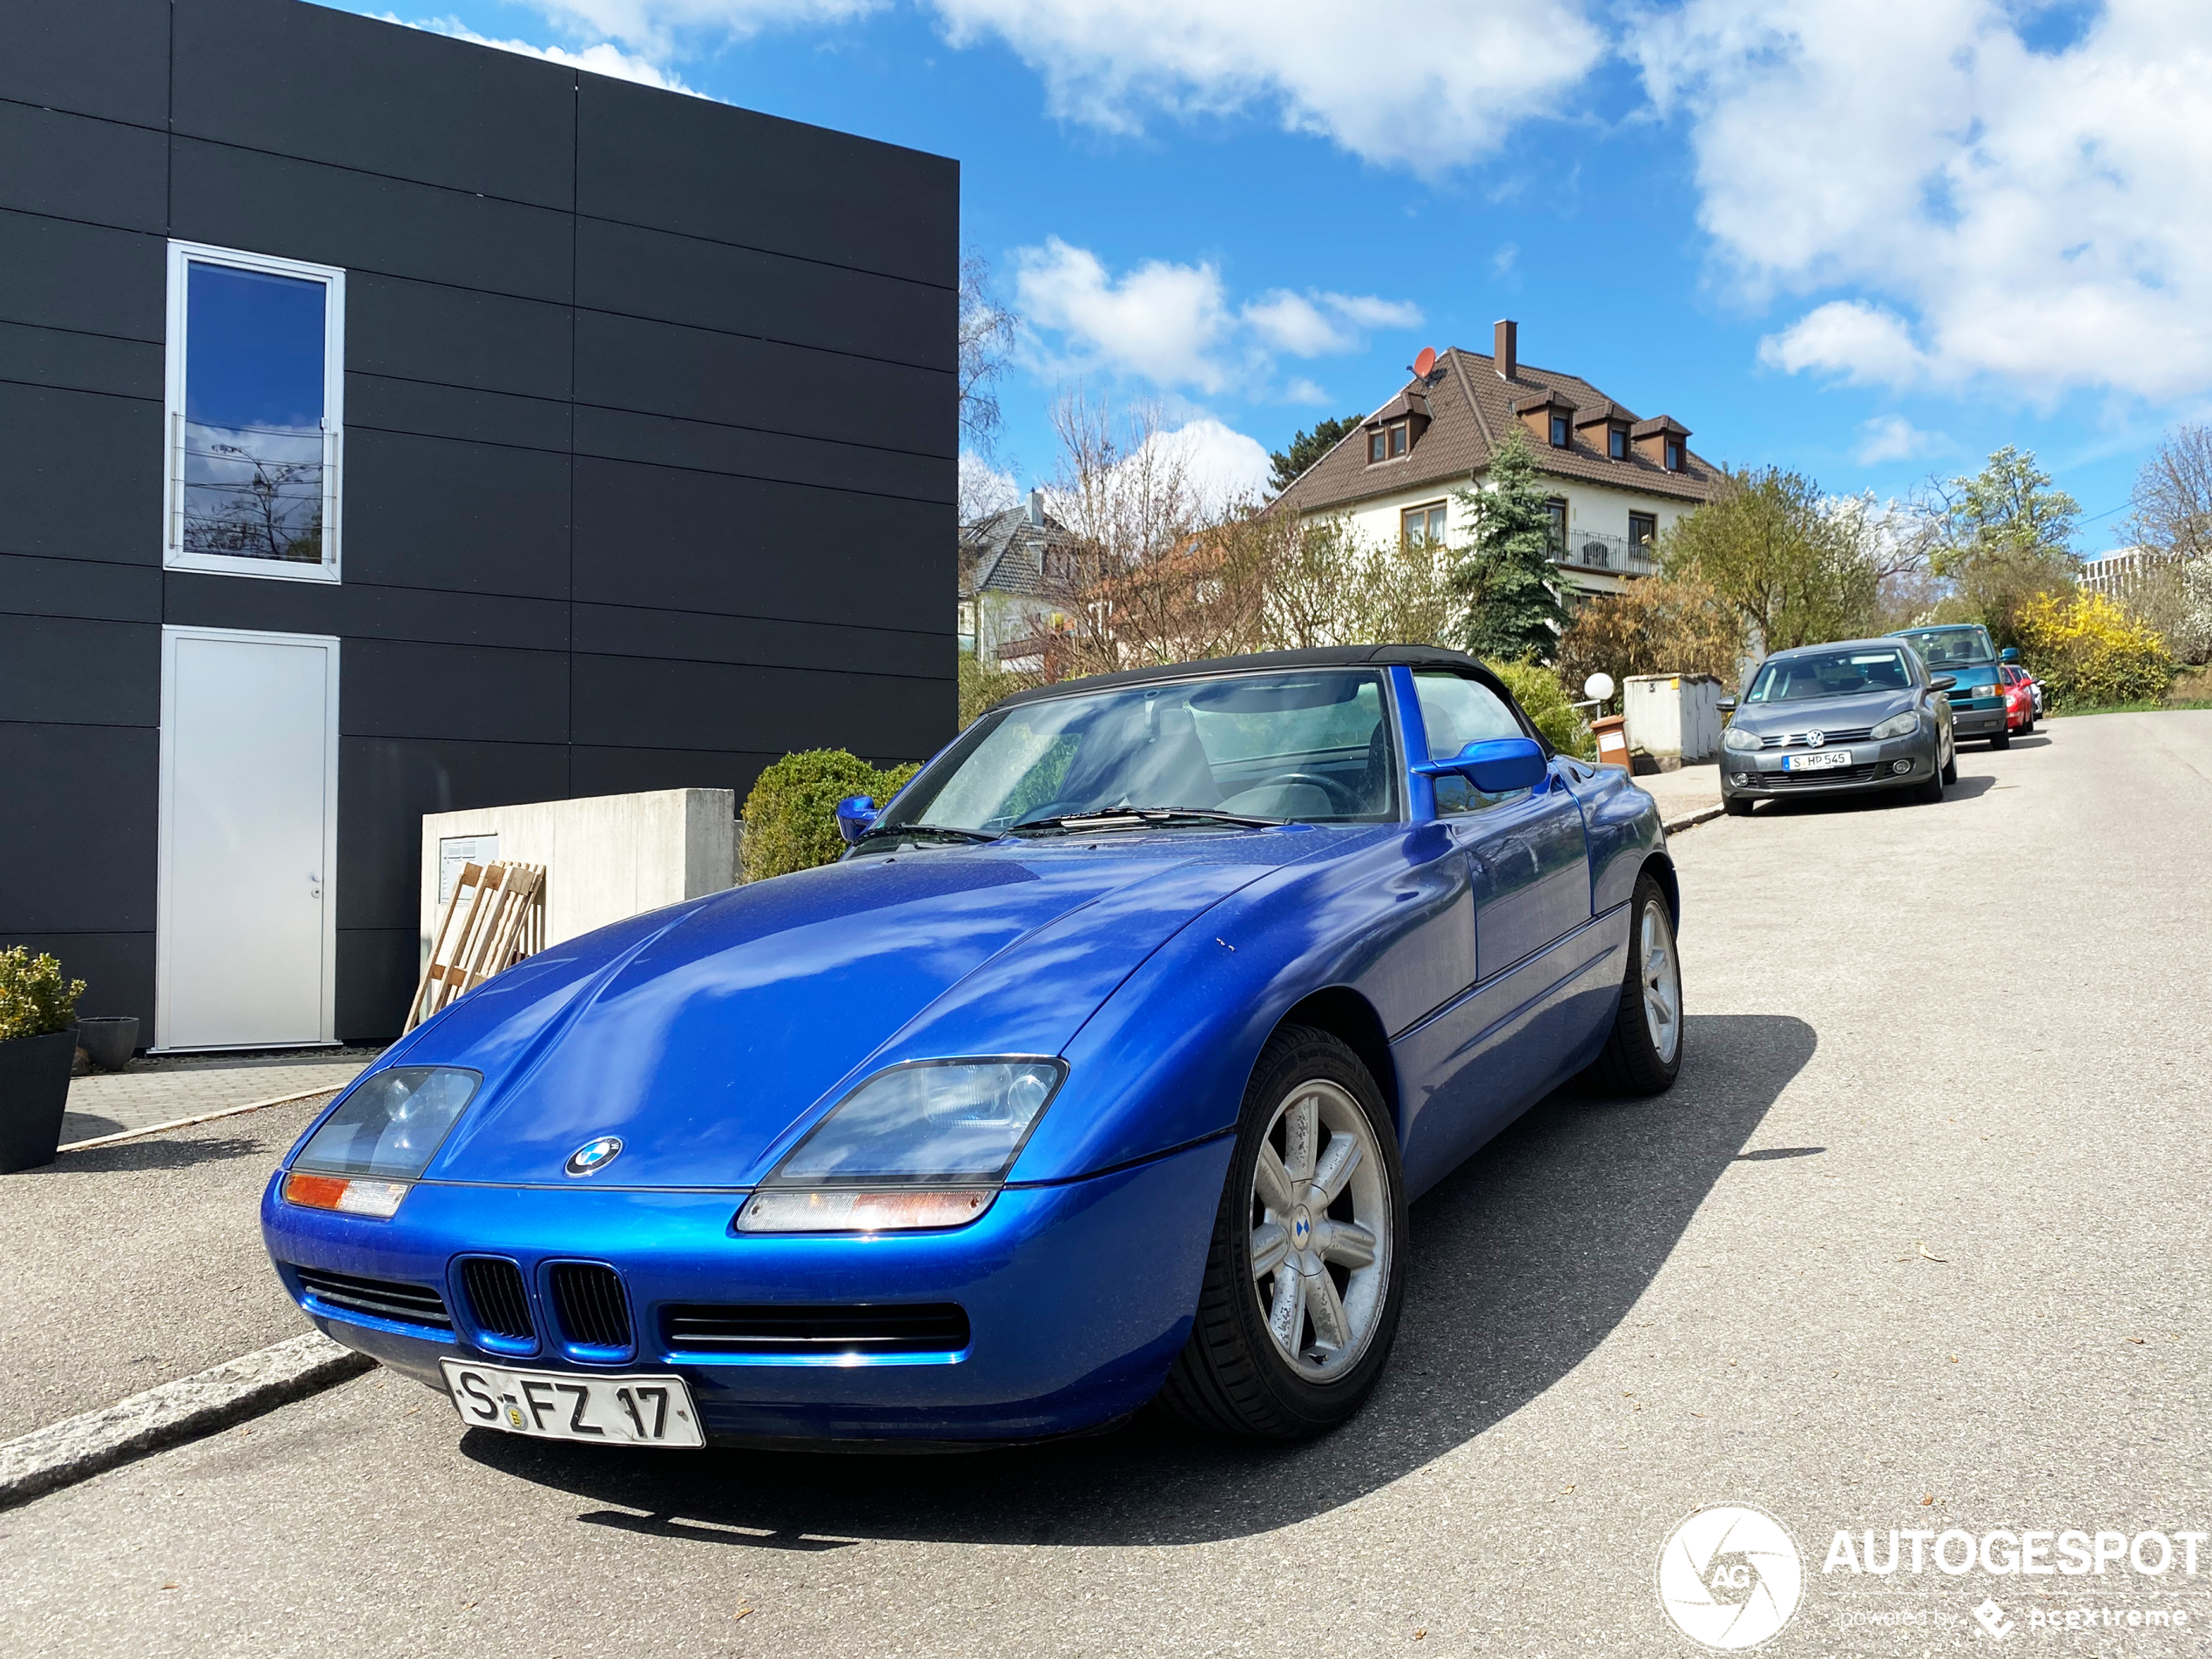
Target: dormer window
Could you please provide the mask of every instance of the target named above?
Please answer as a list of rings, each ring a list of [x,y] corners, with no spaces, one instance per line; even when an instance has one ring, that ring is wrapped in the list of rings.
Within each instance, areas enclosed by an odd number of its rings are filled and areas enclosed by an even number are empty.
[[[1608,425],[1608,451],[1609,458],[1615,461],[1625,461],[1629,456],[1629,435],[1628,426],[1617,422]]]
[[[1568,415],[1555,411],[1551,415],[1549,421],[1549,442],[1553,448],[1564,448],[1570,447],[1570,423]]]
[[[1075,555],[1070,550],[1049,548],[1042,554],[1042,575],[1049,582],[1066,583],[1075,581],[1076,573]]]
[[[1683,446],[1679,440],[1669,438],[1663,445],[1663,464],[1666,470],[1676,472],[1683,470]]]
[[[1409,421],[1399,420],[1372,432],[1369,436],[1369,460],[1371,463],[1399,457],[1407,454],[1410,447]]]

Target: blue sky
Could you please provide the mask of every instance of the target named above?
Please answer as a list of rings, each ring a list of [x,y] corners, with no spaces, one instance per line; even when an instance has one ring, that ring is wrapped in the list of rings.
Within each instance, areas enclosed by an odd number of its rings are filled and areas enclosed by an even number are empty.
[[[1931,472],[1971,471],[2000,443],[2032,448],[2083,507],[2085,551],[2112,544],[2135,470],[2165,427],[2204,415],[2212,381],[2212,8],[2161,0],[2048,5],[1985,0],[1696,0],[1644,9],[1515,0],[1358,9],[1311,0],[1219,0],[1204,14],[1162,0],[450,0],[433,11],[356,9],[546,51],[754,108],[959,158],[966,233],[1028,323],[1022,361],[1004,386],[999,465],[1028,484],[1051,474],[1050,401],[1070,381],[1117,401],[1159,398],[1172,425],[1201,422],[1210,463],[1232,474],[1298,427],[1383,401],[1423,344],[1487,349],[1494,318],[1518,318],[1524,361],[1581,374],[1642,414],[1672,413],[1710,458],[1802,469],[1832,490],[1901,494]]]

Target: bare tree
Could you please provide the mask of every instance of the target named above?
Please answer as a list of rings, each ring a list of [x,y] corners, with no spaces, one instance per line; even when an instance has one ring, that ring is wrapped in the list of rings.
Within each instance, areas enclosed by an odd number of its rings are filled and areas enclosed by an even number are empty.
[[[2183,560],[2212,555],[2212,425],[2183,424],[2168,434],[2139,473],[2131,496],[2132,511],[2126,526],[2129,539],[2147,549]]]
[[[1015,314],[999,301],[992,287],[990,264],[979,251],[970,248],[961,263],[958,306],[957,401],[961,440],[985,457],[990,455],[1003,419],[995,388],[1004,373],[1017,338],[1018,320]]]

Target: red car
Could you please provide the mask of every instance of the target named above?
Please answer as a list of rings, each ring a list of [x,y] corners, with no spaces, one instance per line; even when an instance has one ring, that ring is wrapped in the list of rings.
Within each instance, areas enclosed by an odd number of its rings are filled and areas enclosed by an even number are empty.
[[[2031,732],[2033,729],[2037,716],[2035,689],[2031,678],[2025,670],[2013,664],[2007,664],[2000,669],[2006,699],[2006,728],[2008,734]]]

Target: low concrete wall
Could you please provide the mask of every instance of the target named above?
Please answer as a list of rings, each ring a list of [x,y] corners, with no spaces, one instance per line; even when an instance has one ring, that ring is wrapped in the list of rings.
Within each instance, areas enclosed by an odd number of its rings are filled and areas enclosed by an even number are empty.
[[[544,865],[547,869],[545,942],[550,944],[629,916],[732,887],[736,877],[736,800],[731,790],[690,789],[523,804],[425,815],[422,820],[420,961],[426,959],[452,882],[462,863],[507,860]]]
[[[1661,761],[1698,762],[1716,758],[1720,750],[1721,721],[1717,705],[1723,692],[1720,680],[1703,675],[1629,676],[1623,685],[1623,710],[1630,745]]]

